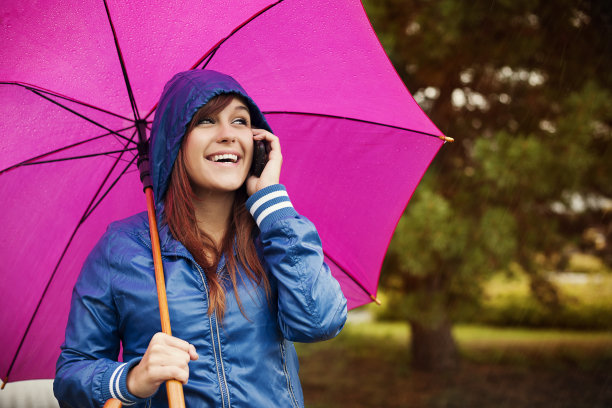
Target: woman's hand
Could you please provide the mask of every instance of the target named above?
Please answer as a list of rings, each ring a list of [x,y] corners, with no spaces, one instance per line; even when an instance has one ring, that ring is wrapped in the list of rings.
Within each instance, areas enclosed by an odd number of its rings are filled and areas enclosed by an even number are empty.
[[[270,149],[268,156],[268,160],[260,177],[256,177],[253,175],[249,176],[247,180],[247,193],[249,196],[255,193],[265,187],[279,183],[282,161],[282,157],[280,143],[278,137],[266,130],[253,128],[252,130],[254,140],[263,140],[269,145]]]
[[[186,385],[189,375],[188,363],[192,360],[198,360],[198,355],[193,345],[181,339],[159,332],[153,336],[143,357],[139,364],[133,367],[127,375],[127,388],[130,393],[140,398],[146,398],[154,394],[162,383],[168,380],[176,379]]]

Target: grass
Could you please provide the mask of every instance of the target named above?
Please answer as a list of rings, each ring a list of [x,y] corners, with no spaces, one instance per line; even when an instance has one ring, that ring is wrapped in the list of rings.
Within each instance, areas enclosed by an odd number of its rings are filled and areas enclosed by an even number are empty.
[[[350,322],[336,339],[321,343],[296,345],[301,361],[301,376],[307,408],[359,407],[493,407],[497,408],[512,407],[612,407],[612,332],[585,332],[550,330],[505,329],[477,326],[457,326],[454,331],[463,362],[455,371],[433,374],[410,370],[409,329],[405,323]]]
[[[528,366],[542,366],[559,369],[569,368],[594,369],[603,361],[612,362],[612,332],[588,332],[541,329],[537,330],[516,328],[498,328],[475,326],[460,326],[455,329],[454,333],[464,358],[473,362],[486,363],[499,363]]]
[[[612,273],[590,257],[574,257],[570,263],[571,273],[550,275],[558,290],[563,306],[556,309],[547,309],[532,298],[527,277],[520,272],[511,277],[499,273],[485,284],[485,300],[476,320],[494,325],[463,324],[455,326],[453,332],[461,358],[461,364],[455,370],[434,374],[415,371],[410,368],[410,331],[407,323],[364,321],[355,318],[361,313],[375,316],[385,310],[369,305],[350,313],[352,317],[342,333],[332,341],[297,346],[301,364],[300,374],[307,408],[363,407],[484,408],[548,407],[559,408],[612,408]]]

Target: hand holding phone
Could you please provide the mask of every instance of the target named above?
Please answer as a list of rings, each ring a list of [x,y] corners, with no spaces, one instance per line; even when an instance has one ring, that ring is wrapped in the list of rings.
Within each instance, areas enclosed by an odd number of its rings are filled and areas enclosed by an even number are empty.
[[[265,187],[279,183],[282,158],[280,143],[279,138],[267,130],[252,128],[254,140],[253,153],[253,159],[247,182],[247,193],[251,195]]]

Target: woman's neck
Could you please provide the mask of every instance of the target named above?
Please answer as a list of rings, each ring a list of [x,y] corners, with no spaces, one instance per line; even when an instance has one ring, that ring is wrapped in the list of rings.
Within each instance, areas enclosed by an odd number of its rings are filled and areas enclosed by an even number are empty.
[[[226,232],[230,224],[230,219],[233,207],[235,192],[222,193],[214,192],[205,192],[197,194],[197,199],[193,199],[195,214],[199,229],[204,232],[212,238],[216,246],[220,248]]]

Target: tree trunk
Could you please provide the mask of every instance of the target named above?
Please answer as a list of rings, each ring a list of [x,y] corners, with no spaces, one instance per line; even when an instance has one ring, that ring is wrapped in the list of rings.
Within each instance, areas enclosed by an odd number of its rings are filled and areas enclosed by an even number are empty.
[[[411,331],[411,343],[412,365],[415,369],[426,371],[440,371],[455,368],[458,363],[458,356],[456,343],[452,335],[451,329],[452,325],[449,321],[445,319],[436,325],[424,325],[415,321],[410,321]]]

